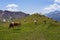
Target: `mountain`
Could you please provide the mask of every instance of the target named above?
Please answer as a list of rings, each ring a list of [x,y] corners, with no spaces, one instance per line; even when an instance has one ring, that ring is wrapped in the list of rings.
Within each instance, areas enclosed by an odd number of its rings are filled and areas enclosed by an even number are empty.
[[[48,13],[49,14],[46,14],[44,15],[55,20],[60,21],[60,11],[56,10],[56,11]]]
[[[4,19],[8,20],[11,19],[18,19],[23,18],[27,16],[28,16],[30,15],[20,11],[18,12],[14,12],[6,10],[4,11],[0,10],[0,19]]]

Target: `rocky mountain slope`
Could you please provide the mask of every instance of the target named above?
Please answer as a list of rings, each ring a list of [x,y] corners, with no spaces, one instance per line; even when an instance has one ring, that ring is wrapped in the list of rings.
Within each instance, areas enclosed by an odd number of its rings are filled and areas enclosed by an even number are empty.
[[[14,19],[18,19],[23,18],[27,16],[28,16],[30,15],[20,11],[18,12],[14,12],[5,10],[5,11],[0,10],[0,19],[7,19],[5,20]]]

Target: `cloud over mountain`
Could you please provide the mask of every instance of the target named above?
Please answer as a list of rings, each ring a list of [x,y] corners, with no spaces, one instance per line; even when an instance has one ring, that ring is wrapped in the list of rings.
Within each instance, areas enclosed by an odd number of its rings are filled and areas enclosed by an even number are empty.
[[[56,10],[60,10],[60,4],[58,4],[60,1],[60,0],[54,0],[54,4],[50,4],[48,7],[44,8],[42,13],[44,14],[55,11]]]
[[[18,7],[20,7],[16,4],[10,4],[6,5],[6,10],[13,11],[19,11]]]

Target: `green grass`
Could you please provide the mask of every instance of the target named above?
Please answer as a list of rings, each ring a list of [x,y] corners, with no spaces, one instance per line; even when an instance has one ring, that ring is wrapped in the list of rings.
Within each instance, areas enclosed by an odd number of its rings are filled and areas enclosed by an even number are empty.
[[[16,20],[14,20],[22,23],[22,25],[21,26],[17,26],[13,29],[8,29],[9,23],[8,22],[6,23],[0,23],[0,40],[60,40],[60,23],[58,22],[53,21],[55,20],[49,19],[48,18],[48,17],[43,16],[36,14],[34,14],[32,15],[22,19]],[[37,23],[37,25],[35,25],[33,21],[34,19],[38,20]],[[46,20],[46,24],[42,21]],[[24,22],[24,20],[25,20],[25,21]]]

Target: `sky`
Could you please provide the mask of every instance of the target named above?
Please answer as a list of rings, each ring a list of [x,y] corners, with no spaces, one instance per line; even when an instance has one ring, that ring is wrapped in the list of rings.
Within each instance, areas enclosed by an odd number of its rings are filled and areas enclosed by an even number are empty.
[[[43,15],[44,14],[57,10],[60,10],[60,0],[0,0],[0,10],[4,10],[15,11],[20,11],[31,14],[36,13],[40,13],[40,11]]]

